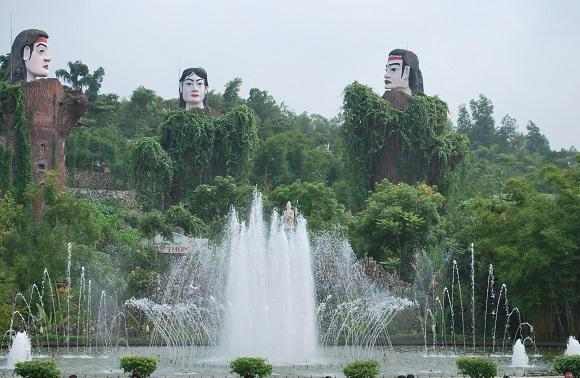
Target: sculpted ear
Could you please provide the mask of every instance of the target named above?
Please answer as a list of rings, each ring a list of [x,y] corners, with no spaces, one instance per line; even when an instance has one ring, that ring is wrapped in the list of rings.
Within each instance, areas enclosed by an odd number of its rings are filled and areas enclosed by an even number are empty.
[[[410,66],[406,66],[404,69],[402,76],[403,81],[404,80],[408,80],[409,79],[410,71],[411,67]]]
[[[183,82],[180,82],[179,85],[179,91],[181,95],[183,92]]]
[[[24,62],[30,59],[31,55],[31,50],[30,46],[25,46],[23,50],[23,54],[22,54]]]

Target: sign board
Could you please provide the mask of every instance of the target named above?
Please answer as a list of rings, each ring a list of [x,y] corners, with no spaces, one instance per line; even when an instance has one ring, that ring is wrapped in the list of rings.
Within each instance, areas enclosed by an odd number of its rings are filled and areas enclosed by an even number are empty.
[[[196,250],[208,248],[208,239],[196,238],[191,238],[178,233],[173,233],[173,240],[166,239],[159,234],[158,234],[152,239],[142,239],[142,245],[150,246],[153,247],[156,252],[162,254],[185,254],[190,253]]]

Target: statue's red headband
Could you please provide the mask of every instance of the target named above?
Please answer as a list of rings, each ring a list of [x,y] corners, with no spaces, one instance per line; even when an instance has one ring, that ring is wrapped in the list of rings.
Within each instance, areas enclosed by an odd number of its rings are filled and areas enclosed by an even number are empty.
[[[389,55],[388,60],[388,61],[403,60],[403,56],[401,55]]]
[[[39,38],[35,39],[34,43],[36,44],[37,43],[47,43],[47,38],[43,37],[37,37]]]

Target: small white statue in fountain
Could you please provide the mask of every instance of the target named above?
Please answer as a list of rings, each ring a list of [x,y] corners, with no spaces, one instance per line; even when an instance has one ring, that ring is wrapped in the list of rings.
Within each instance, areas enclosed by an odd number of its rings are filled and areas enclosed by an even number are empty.
[[[283,213],[282,220],[283,226],[285,231],[289,231],[294,230],[295,226],[295,209],[292,208],[291,203],[292,202],[288,201],[286,207],[286,208]]]
[[[191,282],[188,287],[188,294],[191,295],[195,294],[200,288],[200,285],[195,285],[193,284],[195,283]]]

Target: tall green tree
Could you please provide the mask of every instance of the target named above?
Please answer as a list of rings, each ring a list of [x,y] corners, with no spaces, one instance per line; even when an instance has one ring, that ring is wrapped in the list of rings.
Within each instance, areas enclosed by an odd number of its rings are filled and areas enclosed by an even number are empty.
[[[257,115],[258,134],[260,139],[264,139],[277,133],[287,131],[290,127],[291,121],[283,106],[278,104],[274,98],[266,91],[255,88],[251,88],[246,103]]]
[[[478,98],[470,101],[469,105],[471,112],[471,118],[473,122],[472,128],[468,136],[473,147],[484,146],[491,146],[495,141],[495,122],[493,115],[494,108],[491,100],[486,97],[481,93]]]
[[[363,210],[356,215],[350,231],[350,239],[354,249],[358,256],[368,256],[383,264],[388,268],[396,270],[403,280],[410,282],[413,277],[413,261],[416,249],[420,247],[427,247],[435,243],[435,237],[434,232],[440,220],[440,214],[443,205],[444,197],[431,187],[424,184],[409,185],[404,183],[394,184],[385,179],[377,187],[376,191],[370,195]]]
[[[295,131],[288,132],[276,134],[268,138],[259,144],[255,159],[254,181],[269,187],[275,187],[282,184],[288,185],[299,179],[307,181],[318,181],[330,185],[337,179],[339,159],[330,151],[323,146],[315,146],[309,138],[302,133]]]
[[[119,128],[119,113],[121,105],[118,95],[112,94],[98,94],[96,98],[89,103],[89,107],[84,117],[87,128],[97,128],[110,127]]]
[[[346,210],[344,206],[338,202],[336,196],[331,188],[326,186],[320,182],[307,182],[298,180],[289,185],[280,185],[270,194],[270,202],[279,209],[285,209],[287,201],[291,201],[301,214],[303,214],[308,221],[309,230],[314,231],[346,231],[348,225],[351,219],[350,215]]]
[[[9,81],[10,79],[10,53],[5,54],[7,55],[0,55],[0,81]]]
[[[472,132],[473,126],[472,120],[470,115],[465,105],[461,104],[459,107],[457,123],[457,130],[461,133],[468,135]]]
[[[166,201],[171,186],[171,182],[173,174],[171,157],[163,149],[158,141],[152,137],[142,137],[133,144],[131,148],[133,167],[133,172],[135,179],[136,190],[141,203],[145,209],[165,209]]]
[[[80,89],[87,88],[86,94],[90,102],[95,100],[98,94],[105,72],[102,66],[98,68],[91,74],[87,65],[83,64],[80,60],[73,62],[68,62],[69,70],[59,69],[55,71],[56,78],[62,78],[67,83],[71,84],[74,89]]]
[[[548,193],[540,192],[532,182],[521,177],[508,180],[500,193],[489,197],[477,196],[465,202],[463,208],[466,215],[460,235],[464,243],[475,242],[477,259],[484,268],[493,263],[498,282],[507,284],[510,294],[510,302],[521,310],[534,326],[536,337],[561,337],[578,332],[578,315],[580,307],[580,299],[577,294],[580,289],[580,281],[577,271],[580,264],[580,234],[578,226],[580,222],[580,172],[576,166],[566,169],[548,166],[544,178],[547,184]]]
[[[517,121],[508,114],[503,117],[501,121],[500,126],[497,130],[497,143],[501,146],[503,150],[514,151],[518,150],[522,147],[523,141],[523,136],[518,130]]]
[[[228,110],[232,108],[237,105],[241,104],[243,101],[239,95],[240,88],[242,83],[242,78],[236,77],[227,83],[223,94],[224,110]]]
[[[157,129],[161,123],[165,114],[163,108],[163,99],[158,96],[153,90],[140,86],[132,92],[129,101],[123,101],[119,110],[119,126],[126,137],[130,139],[142,136],[151,136],[155,135]]]
[[[197,217],[207,224],[212,235],[216,235],[221,229],[224,223],[224,219],[228,214],[232,205],[242,215],[248,214],[253,191],[253,188],[249,184],[237,182],[232,176],[217,176],[212,178],[209,182],[196,187],[187,198],[187,207],[193,215]]]
[[[126,148],[125,142],[119,130],[113,127],[104,127],[96,129],[86,128],[79,128],[72,133],[67,140],[66,161],[67,167],[74,170],[85,170],[90,169],[95,163],[104,163],[110,167],[126,166],[122,160],[121,151]],[[123,172],[118,171],[113,173],[120,174],[123,178]]]
[[[550,148],[548,140],[540,131],[539,127],[533,121],[529,121],[527,125],[526,124],[527,133],[525,136],[525,145],[528,151],[538,153],[542,155],[545,155],[550,152]]]

